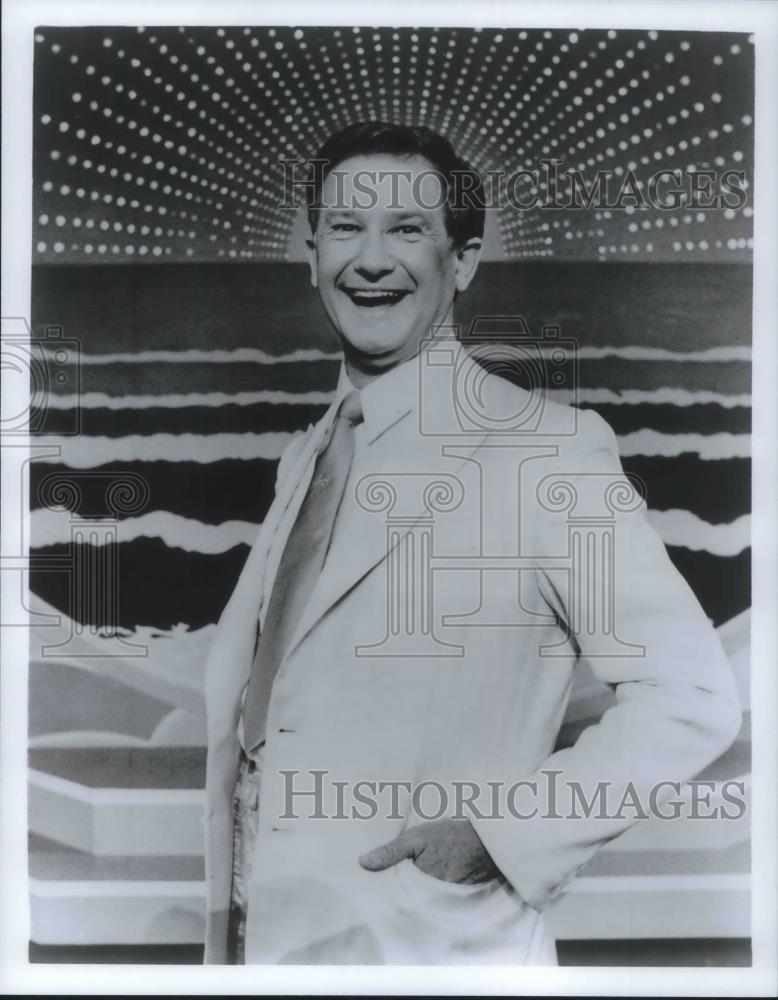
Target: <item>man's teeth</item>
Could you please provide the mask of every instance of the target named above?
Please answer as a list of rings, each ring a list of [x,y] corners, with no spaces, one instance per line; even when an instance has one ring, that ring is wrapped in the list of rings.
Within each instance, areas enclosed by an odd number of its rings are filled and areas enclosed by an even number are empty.
[[[381,289],[359,290],[351,289],[347,292],[353,301],[361,303],[396,302],[403,298],[406,293],[402,291],[385,290]]]

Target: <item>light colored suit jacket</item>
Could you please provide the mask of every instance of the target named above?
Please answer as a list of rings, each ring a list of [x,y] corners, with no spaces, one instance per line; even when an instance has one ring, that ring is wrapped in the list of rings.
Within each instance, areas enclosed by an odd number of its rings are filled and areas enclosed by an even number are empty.
[[[614,434],[596,413],[550,403],[482,370],[456,344],[431,367],[427,352],[378,380],[384,410],[372,420],[370,388],[365,392],[366,421],[326,564],[276,676],[269,708],[256,850],[249,894],[245,961],[299,963],[553,963],[541,910],[601,846],[634,823],[635,812],[618,808],[629,788],[646,800],[655,784],[690,779],[727,748],[737,733],[741,716],[730,668],[715,631],[645,517],[645,504],[623,475]],[[231,800],[239,759],[238,721],[254,653],[257,615],[261,624],[282,550],[309,483],[318,445],[334,416],[334,404],[319,423],[291,442],[279,466],[276,497],[218,626],[207,668],[208,741],[206,843],[209,918],[206,960],[219,961],[230,888],[232,837]],[[362,852],[392,839],[410,824],[461,812],[463,789],[479,792],[469,818],[506,880],[480,886],[454,885],[427,876],[407,860],[381,874],[364,871],[356,861]],[[571,747],[553,752],[578,660],[615,689],[616,704]],[[598,810],[581,809],[600,795]]]

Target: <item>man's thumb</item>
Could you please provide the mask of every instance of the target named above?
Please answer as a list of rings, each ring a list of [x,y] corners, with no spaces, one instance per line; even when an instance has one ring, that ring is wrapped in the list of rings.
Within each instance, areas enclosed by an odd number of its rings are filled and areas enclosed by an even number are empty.
[[[391,867],[405,859],[415,857],[417,852],[416,845],[412,843],[406,832],[393,840],[370,851],[359,858],[359,862],[362,867],[370,871],[382,871]]]

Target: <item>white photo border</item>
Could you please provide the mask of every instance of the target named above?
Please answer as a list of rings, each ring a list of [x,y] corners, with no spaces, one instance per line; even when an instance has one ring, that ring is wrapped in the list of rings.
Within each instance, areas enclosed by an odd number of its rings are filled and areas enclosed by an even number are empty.
[[[345,0],[323,6],[314,2],[167,0],[44,2],[37,0],[5,0],[3,12],[2,317],[30,317],[32,217],[33,28],[37,25],[329,25],[433,25],[538,28],[607,28],[747,32],[755,35],[756,87],[753,343],[753,567],[752,571],[753,805],[752,968],[537,968],[435,967],[216,967],[145,965],[36,965],[28,963],[29,915],[27,868],[27,629],[2,628],[2,683],[0,705],[0,993],[65,994],[365,994],[707,996],[769,996],[778,991],[778,823],[777,818],[778,598],[778,462],[775,455],[778,426],[778,295],[778,187],[773,176],[778,166],[778,4],[700,0],[602,2],[495,0],[477,9],[462,0],[358,3]],[[2,510],[2,553],[12,552],[28,517],[20,489],[19,470],[27,450],[24,438],[3,443]],[[28,382],[3,367],[2,406],[4,415],[24,410],[29,394]],[[2,601],[7,616],[19,621],[24,614],[19,595],[3,580]]]

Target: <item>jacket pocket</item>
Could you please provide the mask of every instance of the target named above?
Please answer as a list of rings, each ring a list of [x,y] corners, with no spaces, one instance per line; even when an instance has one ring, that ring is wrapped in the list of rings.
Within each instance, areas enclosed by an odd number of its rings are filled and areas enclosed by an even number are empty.
[[[480,921],[501,923],[507,918],[519,918],[521,911],[521,904],[508,885],[496,879],[483,883],[456,883],[439,879],[422,871],[409,858],[395,866],[399,887],[405,903],[413,909],[417,915],[437,925],[447,927],[454,931],[464,928],[476,918]]]

